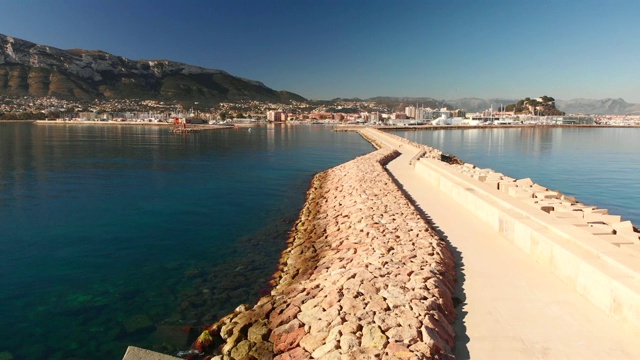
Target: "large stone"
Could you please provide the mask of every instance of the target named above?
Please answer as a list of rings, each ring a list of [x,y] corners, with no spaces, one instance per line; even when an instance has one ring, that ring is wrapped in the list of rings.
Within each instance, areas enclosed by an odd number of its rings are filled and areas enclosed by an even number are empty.
[[[282,325],[290,322],[296,318],[298,313],[300,312],[300,308],[294,305],[290,305],[284,309],[281,313],[276,313],[276,311],[272,312],[269,319],[271,327],[276,328]]]
[[[300,341],[305,335],[304,328],[300,327],[288,333],[282,334],[282,336],[278,337],[277,341],[273,342],[274,347],[274,351],[277,353],[287,351],[295,347],[297,347]]]
[[[328,334],[326,331],[322,333],[312,334],[308,334],[303,337],[300,341],[300,346],[309,353],[313,353],[317,348],[324,344]]]
[[[311,358],[310,354],[301,348],[297,347],[286,352],[278,355],[272,360],[306,360],[311,359]]]
[[[282,342],[282,340],[286,335],[299,329],[302,329],[303,325],[299,320],[294,320],[291,322],[283,325],[272,330],[268,340],[274,344]]]
[[[340,349],[345,352],[349,352],[356,348],[360,347],[360,340],[355,334],[351,333],[345,333],[340,337],[339,344]]]
[[[273,358],[274,354],[273,345],[268,342],[258,342],[260,343],[255,343],[252,349],[249,354],[249,355],[261,360],[269,360]]]
[[[244,340],[235,345],[231,350],[230,354],[232,358],[236,359],[240,359],[249,356],[250,352],[252,348],[252,344],[249,340]]]
[[[311,357],[315,359],[319,359],[324,357],[330,352],[336,349],[337,347],[337,342],[335,341],[331,341],[319,347],[314,351],[312,352]]]
[[[250,341],[255,342],[262,342],[268,338],[269,328],[266,320],[260,320],[252,325],[248,330],[247,336]]]
[[[410,359],[416,355],[410,350],[405,345],[394,342],[390,342],[385,350],[385,356],[398,359]]]
[[[375,325],[367,325],[363,327],[363,333],[362,337],[361,346],[365,348],[373,348],[381,350],[383,349],[387,342],[387,338],[382,332],[379,326]]]

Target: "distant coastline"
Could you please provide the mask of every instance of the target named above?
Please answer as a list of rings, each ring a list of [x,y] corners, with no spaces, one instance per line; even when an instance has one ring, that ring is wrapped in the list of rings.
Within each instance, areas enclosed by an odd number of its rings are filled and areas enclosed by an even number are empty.
[[[419,130],[468,129],[491,129],[500,128],[504,129],[515,128],[640,128],[640,125],[591,124],[536,124],[496,125],[405,125],[407,126],[371,125],[338,124],[333,126],[335,131],[350,131],[358,129],[370,128],[374,128],[382,130]],[[100,121],[59,121],[37,120],[1,120],[0,122],[10,122],[14,123],[23,122],[31,122],[40,125],[107,125],[148,126],[169,127],[175,125],[170,123],[156,122],[128,122]],[[189,127],[196,128],[233,128],[233,126],[215,125],[190,124]],[[314,125],[310,123],[296,122],[295,125]],[[286,122],[282,122],[283,126],[291,124]]]

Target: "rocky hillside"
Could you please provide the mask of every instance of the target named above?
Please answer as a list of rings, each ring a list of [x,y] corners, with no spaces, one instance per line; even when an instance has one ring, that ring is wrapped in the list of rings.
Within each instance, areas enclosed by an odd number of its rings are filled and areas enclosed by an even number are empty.
[[[613,115],[626,114],[640,114],[640,104],[628,103],[621,98],[615,99],[608,98],[604,99],[586,99],[580,98],[567,101],[557,100],[556,105],[558,108],[567,113],[576,114],[580,113],[585,114],[609,114]]]
[[[150,99],[166,101],[173,100],[192,103],[213,104],[225,101],[252,100],[280,102],[305,101],[301,96],[285,91],[276,91],[259,82],[234,76],[220,70],[209,69],[166,60],[132,60],[100,51],[91,51],[78,49],[64,50],[49,46],[41,45],[0,34],[0,95],[15,96],[51,96],[71,100],[91,100],[97,98],[117,99],[124,98]]]
[[[514,111],[515,114],[535,115],[544,116],[566,115],[565,113],[556,108],[555,99],[546,95],[541,97],[533,99],[528,97],[522,100],[520,100],[515,104],[506,105],[506,111]]]

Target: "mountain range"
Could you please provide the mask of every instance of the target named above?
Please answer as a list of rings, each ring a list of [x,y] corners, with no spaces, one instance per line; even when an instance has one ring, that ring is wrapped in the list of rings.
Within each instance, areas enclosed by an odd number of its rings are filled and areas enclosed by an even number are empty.
[[[609,98],[605,99],[580,99],[560,100],[556,99],[555,103],[557,109],[568,114],[591,114],[595,115],[604,114],[618,115],[627,114],[640,114],[640,104],[627,103],[622,98],[614,99]],[[479,112],[489,109],[493,106],[493,110],[498,110],[501,105],[517,104],[518,99],[501,99],[497,98],[491,99],[469,98],[463,98],[454,100],[447,100],[446,103],[454,108],[464,109],[468,112]]]
[[[77,49],[64,50],[0,34],[0,96],[31,96],[38,97],[51,96],[66,100],[131,99],[174,101],[185,104],[199,103],[203,106],[213,105],[223,102],[233,102],[251,100],[287,103],[294,101],[305,102],[306,98],[291,92],[273,90],[261,82],[234,76],[222,70],[210,69],[168,60],[132,60],[102,51]],[[465,98],[446,101],[423,97],[375,97],[368,100],[400,107],[418,104],[434,108],[447,106],[451,108],[475,112],[516,103],[516,99],[493,99]],[[627,103],[622,99],[598,99],[556,100],[556,108],[568,114],[640,114],[640,104]]]
[[[99,51],[76,49],[64,50],[0,34],[0,95],[11,96],[32,96],[37,97],[52,96],[66,100],[123,99],[131,98],[191,103],[198,102],[204,105],[212,105],[222,102],[233,102],[243,100],[253,100],[286,103],[292,101],[306,101],[303,97],[290,92],[273,90],[260,82],[231,75],[225,71],[205,68],[167,60],[133,60]]]

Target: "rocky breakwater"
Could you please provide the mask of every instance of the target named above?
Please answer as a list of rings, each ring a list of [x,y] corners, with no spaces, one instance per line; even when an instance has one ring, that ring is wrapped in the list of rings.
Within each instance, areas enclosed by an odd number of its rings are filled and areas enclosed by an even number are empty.
[[[194,348],[219,359],[451,359],[455,335],[451,325],[456,317],[452,296],[455,284],[455,264],[448,247],[428,225],[393,182],[383,166],[399,154],[395,151],[382,149],[316,175],[308,192],[306,203],[292,232],[273,282],[274,287],[270,294],[261,298],[254,307],[244,305],[206,329],[194,344]]]

